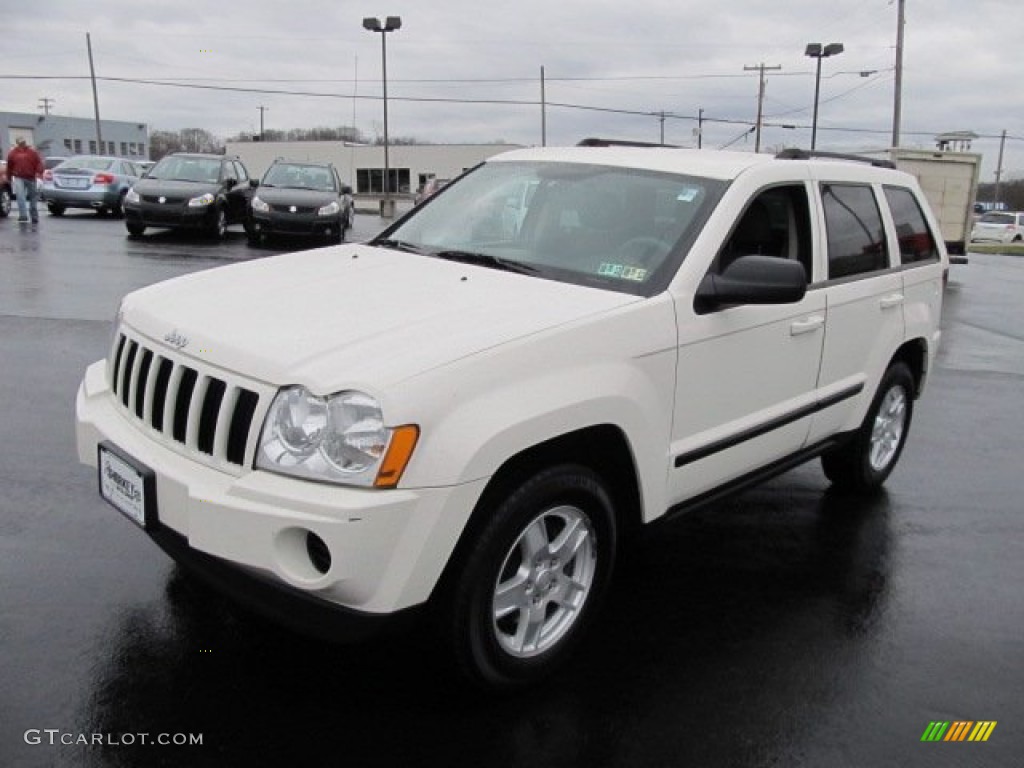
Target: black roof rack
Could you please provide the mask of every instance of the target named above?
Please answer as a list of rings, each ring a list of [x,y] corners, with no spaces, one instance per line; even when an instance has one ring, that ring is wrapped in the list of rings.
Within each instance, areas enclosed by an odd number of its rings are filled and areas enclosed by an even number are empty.
[[[675,145],[636,141],[588,137],[578,142],[576,146],[581,147],[603,147],[618,146],[637,147],[660,148],[679,148]]]
[[[844,160],[865,163],[881,168],[895,169],[896,165],[892,161],[868,157],[860,155],[793,148],[787,148],[776,154],[776,159],[803,160],[818,158]]]

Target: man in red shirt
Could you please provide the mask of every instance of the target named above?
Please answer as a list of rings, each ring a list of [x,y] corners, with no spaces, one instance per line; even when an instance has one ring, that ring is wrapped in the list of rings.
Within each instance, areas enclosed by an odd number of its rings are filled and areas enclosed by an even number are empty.
[[[43,160],[36,150],[29,146],[23,137],[19,137],[16,142],[16,146],[9,151],[7,158],[7,174],[12,183],[13,190],[17,198],[20,222],[27,221],[30,214],[33,224],[38,222],[37,200],[38,196],[37,177],[42,175],[45,171]]]

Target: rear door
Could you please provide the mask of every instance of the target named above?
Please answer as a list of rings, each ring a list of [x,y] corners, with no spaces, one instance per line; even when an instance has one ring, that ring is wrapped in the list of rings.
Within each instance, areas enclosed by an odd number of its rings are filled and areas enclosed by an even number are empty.
[[[812,443],[838,432],[855,429],[859,424],[894,350],[898,349],[904,337],[904,306],[906,301],[902,277],[889,246],[882,214],[882,190],[880,185],[855,181],[823,181],[818,184],[821,221],[825,240],[826,278],[823,286],[827,304],[825,339],[818,389],[820,401],[831,404],[816,414],[809,438]]]

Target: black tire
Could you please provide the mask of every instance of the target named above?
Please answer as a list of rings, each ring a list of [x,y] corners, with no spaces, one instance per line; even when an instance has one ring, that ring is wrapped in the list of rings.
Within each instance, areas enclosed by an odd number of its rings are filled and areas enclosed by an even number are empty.
[[[224,240],[227,230],[227,214],[223,205],[217,205],[214,215],[214,219],[209,232],[209,236],[217,240]]]
[[[124,209],[123,205],[127,190],[123,190],[120,195],[118,201],[109,210],[110,215],[116,218],[123,218],[124,214]]]
[[[65,212],[66,208],[64,205],[56,203],[48,203],[47,208],[50,214],[56,217],[62,216]]]
[[[520,688],[549,674],[568,657],[593,619],[610,580],[616,549],[616,523],[611,497],[600,478],[588,468],[576,465],[560,465],[539,472],[514,489],[490,509],[480,510],[488,516],[452,581],[442,618],[459,669],[470,681],[485,688],[501,690]],[[498,606],[500,595],[504,596],[504,609]]]
[[[130,221],[126,221],[126,228],[130,236],[135,237],[139,237],[144,233],[146,226],[140,223]]]
[[[12,198],[10,188],[4,187],[0,189],[0,218],[6,218],[10,213],[12,205]]]
[[[248,246],[255,247],[261,246],[264,241],[264,236],[260,233],[251,231],[247,231],[246,234]]]
[[[912,419],[915,380],[906,363],[896,362],[887,369],[865,418],[855,437],[845,444],[822,455],[821,459],[823,470],[834,486],[841,490],[859,493],[876,491],[885,481],[897,463],[904,447]]]

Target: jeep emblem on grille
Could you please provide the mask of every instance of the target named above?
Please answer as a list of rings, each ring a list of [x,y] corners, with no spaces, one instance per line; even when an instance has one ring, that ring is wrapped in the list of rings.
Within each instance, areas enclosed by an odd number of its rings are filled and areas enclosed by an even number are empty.
[[[166,203],[166,198],[165,196],[161,196],[158,198],[158,202],[162,204],[165,203]]]
[[[297,211],[297,207],[293,205],[289,207],[289,211],[292,213],[296,213]]]
[[[163,337],[164,341],[178,349],[182,349],[189,344],[189,339],[186,337],[178,333],[176,329],[168,333]]]

